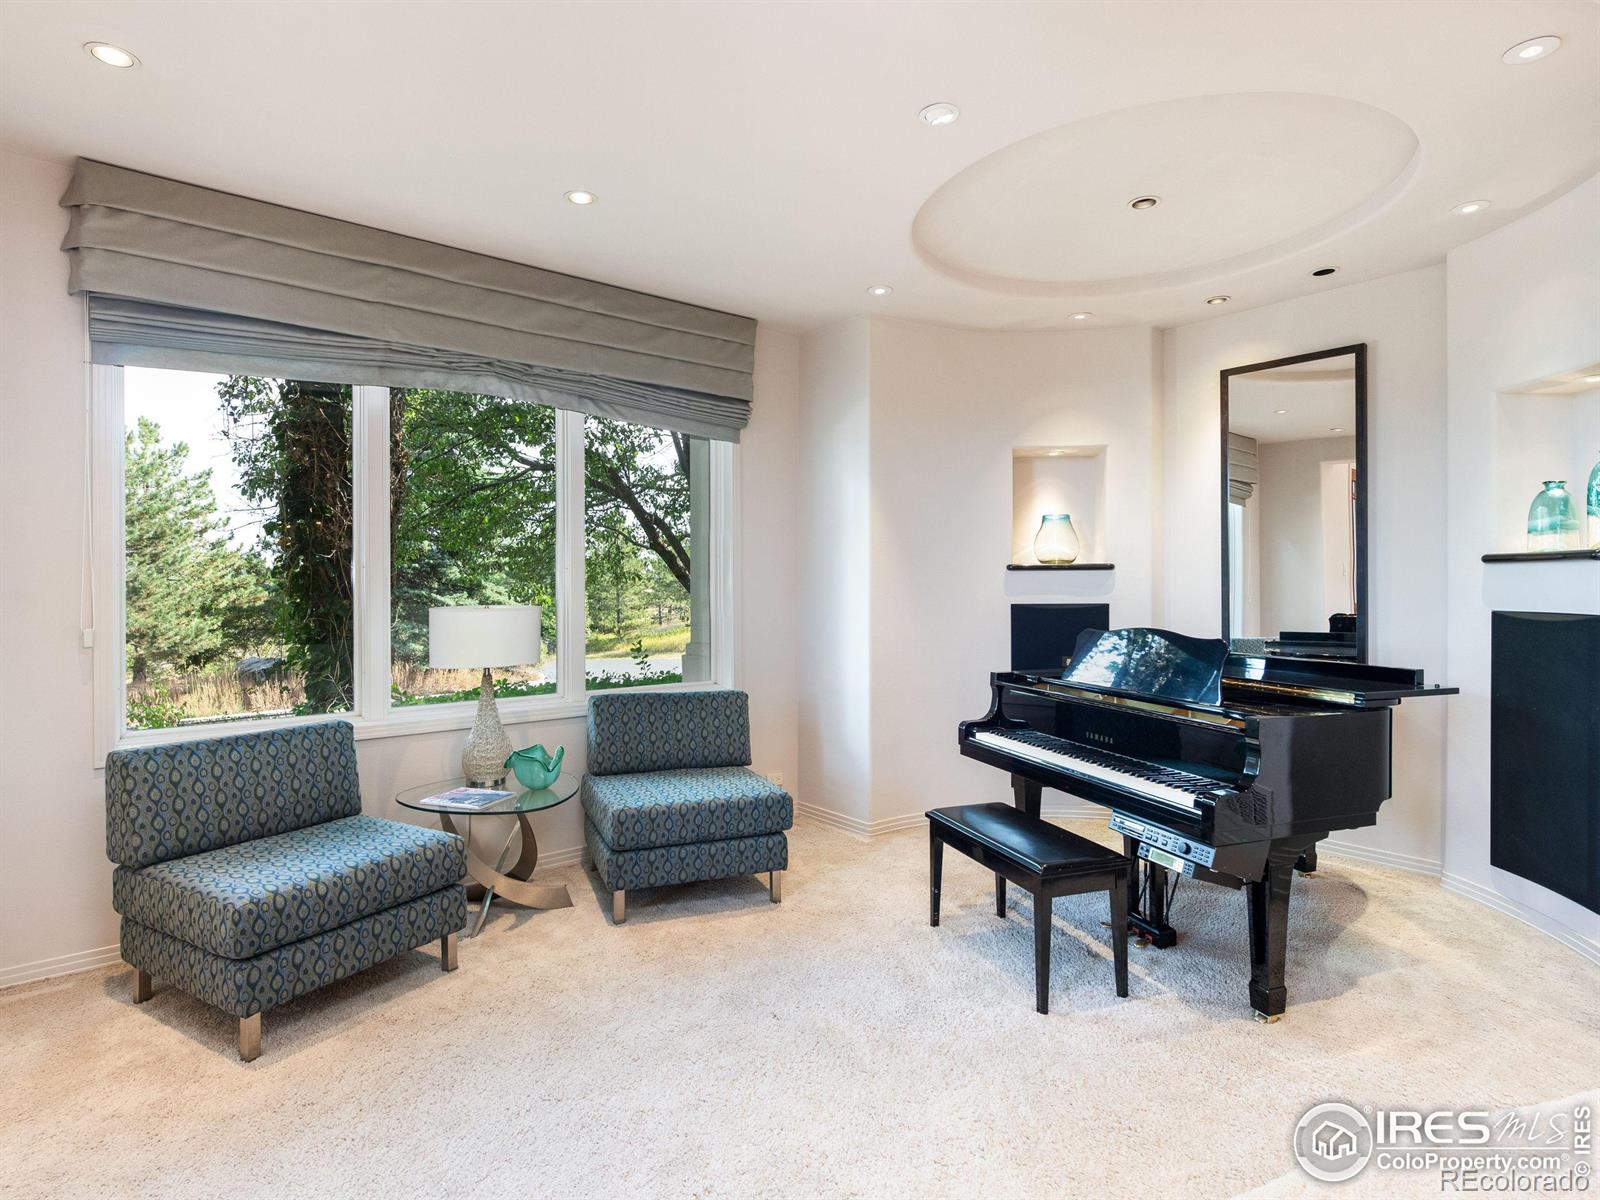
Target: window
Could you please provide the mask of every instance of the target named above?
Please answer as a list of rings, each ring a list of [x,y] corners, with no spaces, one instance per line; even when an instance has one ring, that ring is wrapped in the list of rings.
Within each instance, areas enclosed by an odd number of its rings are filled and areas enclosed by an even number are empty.
[[[695,556],[709,541],[710,471],[707,440],[612,420],[592,419],[585,424],[585,520],[588,639],[586,650],[587,685],[590,689],[704,681],[712,678],[705,573]]]
[[[587,689],[731,683],[729,642],[732,446],[493,396],[425,389],[389,388],[99,365],[94,368],[96,669],[101,751],[118,743],[204,735],[219,726],[291,722],[329,713],[350,714],[362,736],[471,725],[477,673],[431,669],[427,653],[427,612],[438,604],[522,603],[541,608],[540,660],[494,671],[506,723],[580,713]]]
[[[480,673],[469,670],[435,670],[427,667],[428,608],[450,604],[531,604],[540,606],[542,651],[540,661],[495,670],[497,698],[549,695],[557,691],[555,576],[557,532],[556,410],[497,397],[445,391],[393,389],[390,393],[391,635],[391,698],[395,706],[476,700]]]
[[[127,728],[142,729],[352,710],[354,702],[351,561],[351,389],[347,386],[130,368],[127,372],[123,437],[124,644]]]

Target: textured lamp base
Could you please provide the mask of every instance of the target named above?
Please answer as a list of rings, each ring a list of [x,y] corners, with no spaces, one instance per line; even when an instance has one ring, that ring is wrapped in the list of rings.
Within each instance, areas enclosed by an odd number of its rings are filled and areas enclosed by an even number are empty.
[[[478,707],[473,727],[469,734],[462,755],[462,773],[469,785],[482,787],[502,783],[508,772],[504,764],[513,751],[512,745],[501,723],[493,690],[493,682],[491,670],[485,667],[482,677]]]

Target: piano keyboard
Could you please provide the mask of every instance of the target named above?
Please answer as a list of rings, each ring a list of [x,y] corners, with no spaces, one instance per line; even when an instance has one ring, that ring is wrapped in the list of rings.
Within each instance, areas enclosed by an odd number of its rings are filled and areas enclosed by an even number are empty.
[[[1199,796],[1215,797],[1228,794],[1230,790],[1215,780],[1191,773],[1154,766],[1150,763],[1026,729],[1009,730],[981,730],[971,734],[971,740],[1010,755],[1120,787],[1138,794],[1192,811],[1196,810]]]

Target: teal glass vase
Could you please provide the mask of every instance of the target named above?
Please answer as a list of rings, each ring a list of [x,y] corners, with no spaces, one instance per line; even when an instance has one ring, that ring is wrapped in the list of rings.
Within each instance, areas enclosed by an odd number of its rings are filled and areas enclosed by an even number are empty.
[[[1530,505],[1527,524],[1528,551],[1552,551],[1579,549],[1579,535],[1577,510],[1563,480],[1545,481],[1543,488]]]
[[[515,751],[507,758],[504,765],[510,768],[520,783],[529,790],[538,790],[550,787],[559,776],[565,748],[559,746],[553,755],[540,744],[525,749]]]
[[[1598,458],[1588,477],[1586,492],[1586,502],[1588,533],[1588,544],[1590,549],[1600,550],[1600,458]]]
[[[1063,566],[1075,562],[1081,550],[1079,538],[1072,524],[1070,514],[1046,514],[1042,518],[1033,543],[1034,553],[1040,564],[1048,566]]]

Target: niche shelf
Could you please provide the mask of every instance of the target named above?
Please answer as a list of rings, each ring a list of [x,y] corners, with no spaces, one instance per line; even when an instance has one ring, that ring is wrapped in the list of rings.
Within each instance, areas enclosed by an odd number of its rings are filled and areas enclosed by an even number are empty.
[[[1103,563],[1075,562],[1071,564],[1008,564],[1005,570],[1012,571],[1108,571],[1114,569],[1114,563]]]
[[[1105,545],[1105,445],[1044,445],[1013,448],[1012,455],[1013,500],[1011,552],[1007,570],[1034,572],[1079,571],[1113,571]],[[1069,565],[1040,564],[1033,551],[1033,540],[1044,514],[1069,513],[1081,543],[1079,559]]]
[[[1600,549],[1580,549],[1576,550],[1508,552],[1483,554],[1480,559],[1485,563],[1527,562],[1539,562],[1551,560],[1589,560],[1600,561]]]
[[[1600,363],[1593,363],[1503,390],[1494,399],[1494,454],[1491,477],[1494,511],[1491,552],[1480,556],[1484,563],[1532,563],[1550,561],[1600,559],[1600,553],[1592,549],[1529,551],[1526,547],[1526,518],[1529,506],[1545,480],[1564,479],[1577,507],[1580,537],[1586,544],[1589,538],[1584,512],[1586,481],[1600,451],[1600,387],[1588,380],[1600,377]]]

